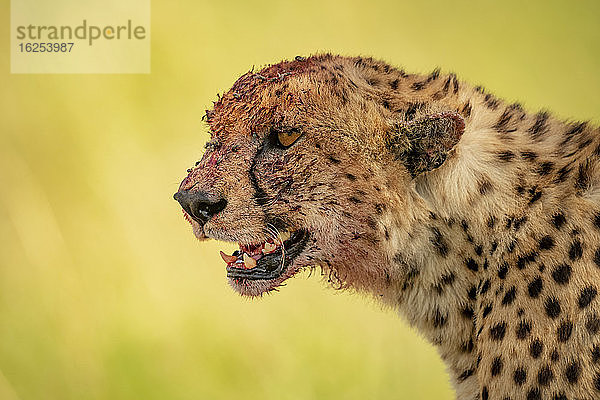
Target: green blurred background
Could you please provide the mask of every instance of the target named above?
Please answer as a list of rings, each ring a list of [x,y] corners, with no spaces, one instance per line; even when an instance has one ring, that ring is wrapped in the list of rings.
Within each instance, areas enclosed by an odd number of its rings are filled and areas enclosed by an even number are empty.
[[[208,132],[199,119],[215,97],[250,67],[323,51],[352,55],[371,55],[412,71],[428,72],[437,65],[510,100],[521,100],[530,109],[547,108],[566,118],[600,120],[600,3],[596,1],[434,1],[322,1],[282,2],[260,1],[153,1],[152,6],[152,72],[148,75],[9,75],[9,1],[2,1],[2,89],[0,101],[0,399],[451,399],[453,395],[438,354],[392,312],[358,296],[325,288],[318,278],[304,275],[291,281],[281,292],[253,302],[239,297],[227,285],[218,249],[234,249],[220,242],[197,243],[172,197],[187,168],[200,157]]]

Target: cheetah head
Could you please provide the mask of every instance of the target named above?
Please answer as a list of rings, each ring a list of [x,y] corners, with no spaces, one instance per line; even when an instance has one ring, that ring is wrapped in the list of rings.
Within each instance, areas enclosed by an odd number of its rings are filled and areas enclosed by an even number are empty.
[[[375,61],[321,55],[277,64],[256,72],[245,73],[205,114],[212,135],[202,158],[183,180],[175,196],[198,239],[213,239],[238,243],[240,248],[231,255],[221,252],[230,286],[243,295],[257,296],[275,289],[305,267],[321,267],[324,277],[340,287],[356,287],[373,285],[388,274],[385,269],[389,262],[386,243],[393,234],[390,227],[400,218],[409,218],[414,205],[411,182],[420,171],[437,167],[458,139],[457,135],[435,136],[429,144],[410,139],[415,127],[439,124],[446,131],[459,132],[461,120],[452,115],[436,114],[425,121],[412,114],[413,122],[408,123],[407,111],[392,113],[383,101],[393,101],[397,110],[409,110],[410,105],[400,96],[392,100],[384,94],[401,72]]]

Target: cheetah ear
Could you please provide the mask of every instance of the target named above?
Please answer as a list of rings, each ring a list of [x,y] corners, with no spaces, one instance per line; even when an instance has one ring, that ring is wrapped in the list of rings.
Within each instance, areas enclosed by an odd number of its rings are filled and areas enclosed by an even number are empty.
[[[443,112],[424,115],[413,120],[400,123],[394,126],[393,133],[388,139],[388,146],[396,159],[401,161],[410,173],[413,178],[424,172],[432,170],[442,165],[446,159],[449,151],[453,149],[460,139],[464,131],[465,125],[464,120],[457,112]]]

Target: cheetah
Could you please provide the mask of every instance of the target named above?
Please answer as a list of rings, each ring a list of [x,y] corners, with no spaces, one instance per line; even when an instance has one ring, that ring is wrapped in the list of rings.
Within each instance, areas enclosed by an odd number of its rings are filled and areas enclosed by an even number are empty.
[[[320,268],[331,286],[370,295],[394,309],[433,344],[445,363],[458,399],[600,399],[600,130],[590,122],[561,121],[545,111],[530,113],[517,103],[511,104],[438,69],[427,75],[412,74],[371,58],[319,54],[278,63],[242,75],[205,115],[212,136],[201,159],[189,170],[175,195],[196,237],[238,243],[240,248],[231,255],[221,252],[230,286],[242,295],[255,297],[274,290],[303,268]]]

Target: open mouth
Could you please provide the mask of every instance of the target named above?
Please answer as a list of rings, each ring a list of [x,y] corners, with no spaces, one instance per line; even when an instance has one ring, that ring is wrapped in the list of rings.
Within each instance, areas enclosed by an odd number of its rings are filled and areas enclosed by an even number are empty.
[[[221,251],[221,256],[227,265],[227,277],[238,280],[267,280],[279,278],[293,262],[296,257],[304,250],[308,241],[308,231],[301,229],[291,232],[285,232],[275,239],[269,239],[265,242],[245,245],[240,244],[240,249],[233,252],[231,256]]]

